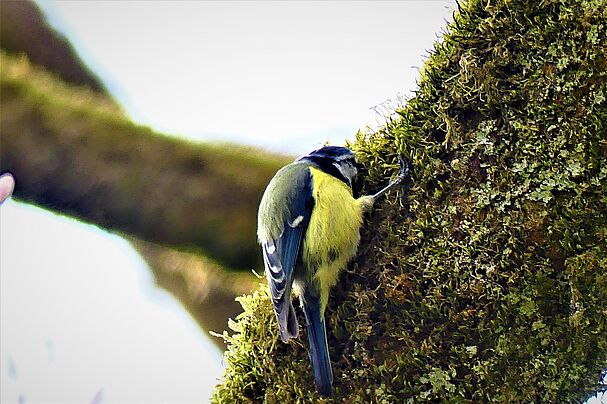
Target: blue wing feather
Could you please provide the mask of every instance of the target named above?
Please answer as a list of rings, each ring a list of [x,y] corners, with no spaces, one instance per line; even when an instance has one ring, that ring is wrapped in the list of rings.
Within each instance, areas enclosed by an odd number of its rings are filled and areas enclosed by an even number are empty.
[[[262,249],[266,276],[268,281],[272,302],[279,324],[281,339],[285,342],[298,336],[298,323],[291,300],[291,292],[296,264],[299,257],[302,242],[309,223],[314,201],[312,195],[312,183],[310,171],[307,167],[289,180],[290,191],[283,194],[285,199],[277,205],[289,207],[278,212],[269,212],[275,215],[282,215],[283,227],[281,234],[277,238],[262,242]]]

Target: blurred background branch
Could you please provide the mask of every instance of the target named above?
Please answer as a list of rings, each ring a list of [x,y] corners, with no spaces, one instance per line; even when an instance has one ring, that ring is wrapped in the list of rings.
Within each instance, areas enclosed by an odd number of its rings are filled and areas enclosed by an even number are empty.
[[[243,309],[240,304],[235,301],[235,297],[249,292],[257,287],[260,281],[249,273],[226,271],[223,267],[203,256],[179,251],[129,237],[132,244],[135,248],[147,261],[155,277],[157,284],[172,293],[185,307],[192,316],[204,330],[219,332],[226,330],[226,319],[233,317]],[[223,346],[223,339],[213,338],[214,342]]]
[[[0,45],[3,50],[11,54],[25,54],[31,62],[43,67],[68,83],[85,86],[99,93],[106,95],[108,94],[101,81],[81,62],[69,41],[56,31],[49,27],[39,9],[32,1],[10,1],[2,3],[0,10]]]
[[[205,330],[223,331],[227,318],[235,316],[241,309],[233,297],[250,290],[257,284],[250,270],[260,265],[255,233],[256,207],[265,185],[274,172],[287,161],[286,157],[232,144],[200,144],[169,137],[132,123],[108,95],[99,79],[82,63],[67,40],[47,25],[38,7],[32,2],[4,2],[1,9],[0,61],[1,65],[0,109],[0,171],[12,171],[17,179],[14,198],[65,214],[127,236],[137,250],[149,263],[158,284],[175,295]],[[226,269],[246,270],[243,274],[227,274]]]
[[[160,135],[147,128],[133,124],[117,110],[110,100],[85,88],[74,88],[66,85],[47,73],[29,64],[26,59],[2,54],[1,86],[2,169],[12,171],[17,177],[16,197],[78,218],[110,230],[134,235],[147,240],[170,246],[201,252],[232,268],[251,268],[259,262],[255,237],[256,207],[265,185],[273,173],[286,161],[282,158],[250,148],[226,144],[196,144]]]

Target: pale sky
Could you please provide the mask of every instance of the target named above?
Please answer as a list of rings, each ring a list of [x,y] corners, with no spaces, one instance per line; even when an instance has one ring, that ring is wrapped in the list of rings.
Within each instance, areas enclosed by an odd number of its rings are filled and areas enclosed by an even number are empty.
[[[167,403],[204,402],[210,396],[222,369],[220,353],[192,319],[172,296],[155,286],[146,264],[126,240],[94,227],[30,206],[10,201],[0,206],[1,257],[0,308],[0,403],[90,403],[97,396],[97,403]]]
[[[384,120],[371,110],[379,104],[410,94],[425,56],[452,13],[456,3],[451,1],[324,2],[313,1],[219,2],[130,2],[68,1],[40,3],[53,25],[68,35],[84,59],[100,76],[134,120],[165,132],[200,139],[232,140],[300,154],[326,141],[341,144],[359,129]]]

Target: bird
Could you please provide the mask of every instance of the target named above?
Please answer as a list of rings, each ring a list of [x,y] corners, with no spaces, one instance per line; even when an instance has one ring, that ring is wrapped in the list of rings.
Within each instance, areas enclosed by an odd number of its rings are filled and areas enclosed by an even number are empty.
[[[297,295],[305,316],[309,346],[309,352],[318,393],[322,396],[331,396],[333,392],[333,376],[328,348],[324,316],[328,303],[330,290],[338,281],[338,275],[356,253],[360,240],[360,231],[363,221],[363,215],[373,207],[375,201],[391,189],[403,182],[409,173],[409,167],[401,157],[401,169],[397,178],[374,195],[367,195],[355,198],[352,187],[359,170],[355,155],[349,148],[338,146],[324,146],[281,168],[270,181],[263,194],[258,211],[257,235],[262,251],[265,273],[268,282],[271,301],[278,322],[280,338],[285,343],[299,335],[299,325],[291,297],[291,290]]]

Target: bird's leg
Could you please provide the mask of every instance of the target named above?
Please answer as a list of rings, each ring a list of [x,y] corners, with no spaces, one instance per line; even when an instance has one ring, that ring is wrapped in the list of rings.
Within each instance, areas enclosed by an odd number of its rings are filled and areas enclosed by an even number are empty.
[[[393,188],[403,183],[404,180],[409,176],[410,172],[410,163],[404,159],[401,154],[399,158],[400,170],[398,177],[381,190],[376,193],[377,194],[371,195],[361,196],[359,199],[364,211],[367,212],[371,210],[373,206],[377,199],[382,197],[386,193]]]
[[[385,187],[372,196],[373,200],[374,201],[381,197],[390,190],[395,187],[399,185],[409,176],[410,170],[410,163],[404,159],[401,154],[399,158],[400,171],[398,177],[392,181]]]

